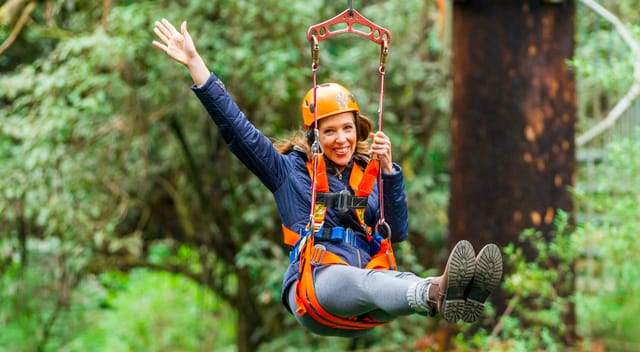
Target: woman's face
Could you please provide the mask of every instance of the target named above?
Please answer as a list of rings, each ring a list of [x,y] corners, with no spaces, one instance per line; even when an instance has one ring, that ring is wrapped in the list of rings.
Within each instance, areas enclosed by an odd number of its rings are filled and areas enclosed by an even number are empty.
[[[319,142],[326,156],[339,167],[346,167],[350,161],[356,149],[357,143],[357,135],[353,112],[344,112],[328,117],[324,118],[318,121],[319,138]]]

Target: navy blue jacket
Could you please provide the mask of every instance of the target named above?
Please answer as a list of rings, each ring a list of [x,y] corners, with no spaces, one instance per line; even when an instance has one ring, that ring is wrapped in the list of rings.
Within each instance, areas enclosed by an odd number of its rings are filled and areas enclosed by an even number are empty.
[[[309,221],[311,194],[311,182],[306,164],[306,157],[303,153],[295,152],[284,154],[279,153],[270,140],[265,136],[246,118],[225,88],[223,83],[212,73],[208,81],[201,86],[192,86],[193,90],[218,127],[231,152],[252,171],[273,194],[282,223],[290,229],[299,232],[305,228]],[[392,242],[399,242],[406,238],[408,230],[408,216],[402,172],[400,166],[394,163],[394,172],[390,174],[383,173],[384,206],[385,219],[391,228]],[[345,244],[328,242],[324,243],[328,250],[338,255],[350,265],[364,268],[371,258],[368,251]],[[346,216],[335,209],[328,209],[324,226],[334,227],[339,226],[359,230],[358,222],[354,210],[349,211]],[[368,199],[368,204],[365,211],[365,223],[374,228],[379,218],[379,201],[377,183]],[[353,162],[342,174],[341,179],[328,172],[329,190],[335,192],[350,188],[348,184]],[[284,278],[282,292],[284,305],[290,310],[286,302],[285,296],[289,286],[295,282],[299,264],[297,260],[290,264]],[[361,229],[358,236],[365,240],[366,236]]]

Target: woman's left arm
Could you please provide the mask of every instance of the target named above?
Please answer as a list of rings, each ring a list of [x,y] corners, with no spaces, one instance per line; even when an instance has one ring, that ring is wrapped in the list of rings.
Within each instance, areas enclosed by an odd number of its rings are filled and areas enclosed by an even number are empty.
[[[392,166],[393,171],[389,173],[383,171],[382,175],[383,183],[383,199],[385,220],[391,230],[391,236],[392,242],[399,242],[405,240],[408,234],[408,210],[402,170],[400,166],[394,163]]]
[[[391,237],[393,242],[398,242],[406,239],[408,232],[408,213],[402,170],[398,164],[393,163],[392,158],[392,145],[390,140],[386,134],[381,130],[371,134],[372,142],[371,147],[369,151],[372,158],[377,158],[380,162],[380,168],[382,173],[383,185],[383,193],[384,212],[385,220],[391,231]]]

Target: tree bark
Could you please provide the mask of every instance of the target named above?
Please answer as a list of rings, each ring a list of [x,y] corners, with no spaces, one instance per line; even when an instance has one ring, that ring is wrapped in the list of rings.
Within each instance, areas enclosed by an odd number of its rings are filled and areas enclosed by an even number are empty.
[[[574,54],[574,36],[575,4],[573,0],[560,1],[552,4],[541,0],[470,0],[455,2],[454,10],[452,47],[453,53],[453,99],[451,129],[452,138],[451,191],[449,210],[451,245],[462,239],[470,240],[479,251],[481,245],[491,242],[501,245],[516,242],[523,229],[534,228],[542,232],[548,240],[553,233],[556,213],[561,209],[572,214],[573,205],[569,188],[574,184],[576,103],[574,76],[566,63]],[[505,309],[506,300],[502,292],[491,295],[499,314]],[[573,308],[564,320],[570,328],[575,325]]]
[[[249,274],[246,269],[242,269],[237,272],[238,286],[238,303],[237,307],[238,313],[238,329],[236,339],[236,346],[239,352],[249,352],[256,351],[261,341],[259,330],[263,328],[262,324],[263,321],[255,305],[256,300],[252,291],[253,287]]]

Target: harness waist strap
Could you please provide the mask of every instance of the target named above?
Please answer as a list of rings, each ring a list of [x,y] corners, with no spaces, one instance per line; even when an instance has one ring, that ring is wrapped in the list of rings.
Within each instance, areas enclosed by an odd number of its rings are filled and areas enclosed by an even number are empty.
[[[356,248],[358,248],[366,252],[370,251],[368,242],[358,236],[356,232],[349,228],[339,227],[333,227],[331,228],[324,228],[319,231],[315,234],[315,240],[327,240],[336,243],[344,243]]]
[[[362,208],[366,207],[368,199],[367,197],[360,197],[352,195],[348,190],[343,190],[339,192],[328,192],[318,193],[317,195],[316,202],[324,204],[328,208],[333,208],[338,210],[342,212],[345,212],[350,209],[357,208]]]
[[[368,242],[362,238],[360,238],[356,232],[349,228],[339,227],[324,227],[314,235],[315,240],[324,240],[336,243],[344,243],[356,248],[360,249],[368,253],[370,252],[370,246]],[[299,255],[305,244],[307,235],[301,236],[300,240],[294,245],[290,253],[290,262],[293,262]]]

